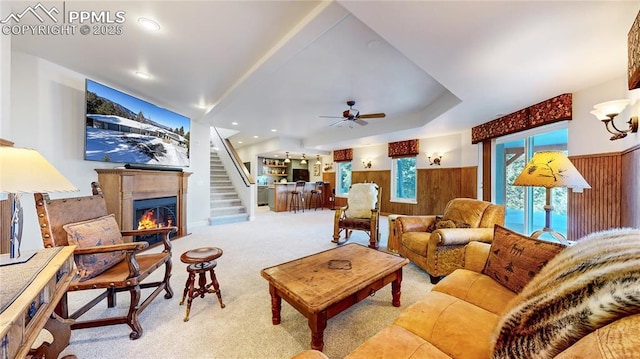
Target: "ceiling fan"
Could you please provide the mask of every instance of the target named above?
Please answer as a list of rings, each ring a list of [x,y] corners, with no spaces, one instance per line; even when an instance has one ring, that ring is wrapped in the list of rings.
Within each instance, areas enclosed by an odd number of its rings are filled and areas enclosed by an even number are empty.
[[[382,118],[386,117],[385,113],[360,114],[359,110],[353,108],[355,101],[351,100],[346,102],[350,109],[343,111],[342,116],[318,116],[324,118],[341,118],[341,120],[330,125],[332,126],[337,125],[346,122],[350,122],[363,126],[369,123],[363,119]],[[351,128],[351,123],[350,124]]]

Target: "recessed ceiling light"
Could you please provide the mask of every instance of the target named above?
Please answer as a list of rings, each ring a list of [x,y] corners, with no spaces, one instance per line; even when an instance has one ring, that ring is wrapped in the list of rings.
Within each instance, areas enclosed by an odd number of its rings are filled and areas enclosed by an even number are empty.
[[[139,18],[138,21],[145,29],[152,31],[156,31],[160,30],[160,28],[159,24],[152,20],[147,18]]]
[[[231,124],[235,126],[239,125],[238,124],[237,122],[232,122]]]
[[[259,138],[259,136],[255,135],[252,137],[255,139]]]
[[[144,79],[149,79],[152,77],[149,74],[141,71],[136,71],[135,74],[138,77]]]
[[[239,144],[240,144],[244,143],[241,141],[236,142]]]
[[[275,129],[271,129],[271,132],[277,132],[277,130]]]

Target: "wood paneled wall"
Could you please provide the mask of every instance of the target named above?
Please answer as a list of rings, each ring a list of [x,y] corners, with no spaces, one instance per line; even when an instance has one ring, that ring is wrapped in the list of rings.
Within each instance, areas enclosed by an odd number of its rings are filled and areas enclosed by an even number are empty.
[[[352,183],[372,182],[376,183],[382,187],[382,198],[381,213],[385,215],[390,214],[421,215],[442,213],[447,203],[452,199],[460,197],[477,198],[477,166],[472,167],[428,169],[418,169],[417,178],[417,204],[391,202],[391,174],[390,170],[370,171],[352,171]],[[323,180],[329,182],[335,182],[335,173],[323,174]],[[336,202],[337,206],[346,204],[346,200],[338,198]]]
[[[570,157],[572,162],[592,188],[586,190],[582,193],[573,193],[569,190],[568,227],[568,239],[577,239],[591,232],[621,227],[629,227],[640,228],[640,165],[640,144],[620,153],[609,153]]]
[[[10,249],[11,227],[12,205],[11,201],[7,200],[2,200],[0,203],[0,254],[9,253]]]
[[[621,179],[621,191],[623,194],[621,201],[621,227],[627,227],[640,228],[640,145],[638,145],[622,153],[621,158],[621,167],[623,175]]]

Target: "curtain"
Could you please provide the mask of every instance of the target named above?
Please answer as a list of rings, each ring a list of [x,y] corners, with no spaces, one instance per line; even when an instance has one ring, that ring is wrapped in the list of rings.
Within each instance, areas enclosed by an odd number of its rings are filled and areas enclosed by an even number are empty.
[[[417,156],[419,153],[419,139],[412,139],[414,140],[409,140],[394,142],[388,144],[388,156],[394,158],[406,157],[413,156]]]
[[[341,162],[352,161],[353,159],[353,152],[352,148],[347,148],[349,149],[334,150],[333,155],[333,161],[336,162]]]

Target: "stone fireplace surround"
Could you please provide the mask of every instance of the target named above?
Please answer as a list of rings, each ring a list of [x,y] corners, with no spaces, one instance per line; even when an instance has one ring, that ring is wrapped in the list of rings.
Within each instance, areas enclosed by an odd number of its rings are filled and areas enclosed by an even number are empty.
[[[179,238],[188,234],[187,229],[187,208],[186,204],[189,172],[181,172],[114,168],[112,169],[94,169],[98,174],[98,181],[102,189],[108,212],[113,213],[122,230],[128,230],[137,229],[137,223],[133,217],[134,211],[133,204],[135,200],[177,196],[177,222],[178,234],[173,238]],[[123,240],[130,242],[133,238],[129,237]]]

